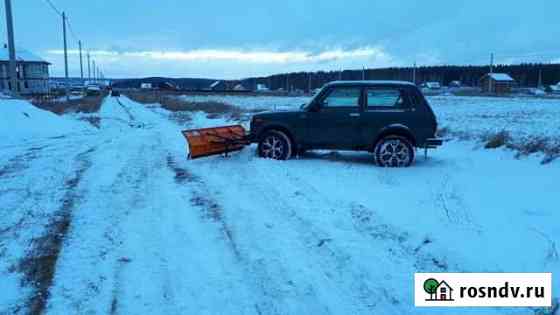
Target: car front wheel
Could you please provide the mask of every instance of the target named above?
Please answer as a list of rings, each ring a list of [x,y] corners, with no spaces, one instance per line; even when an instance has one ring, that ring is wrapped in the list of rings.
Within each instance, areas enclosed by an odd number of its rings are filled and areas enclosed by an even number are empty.
[[[377,143],[374,150],[375,160],[378,165],[384,167],[407,167],[411,165],[414,159],[414,148],[410,141],[404,137],[392,135],[383,138]]]
[[[258,145],[258,153],[260,157],[271,159],[280,160],[285,160],[290,158],[292,154],[292,144],[288,136],[284,133],[280,131],[275,130],[271,130],[266,132],[261,138]]]

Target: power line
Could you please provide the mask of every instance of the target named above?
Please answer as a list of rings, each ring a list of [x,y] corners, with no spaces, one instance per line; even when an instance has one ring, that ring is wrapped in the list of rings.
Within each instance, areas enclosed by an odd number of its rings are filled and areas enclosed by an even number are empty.
[[[80,41],[76,35],[74,31],[71,22],[70,24],[70,20],[67,16],[66,21],[67,19],[67,25],[70,33],[74,40],[79,41]]]
[[[79,39],[74,30],[71,23],[70,24],[70,20],[66,14],[66,23],[70,34],[75,41],[79,41]],[[63,12],[57,8],[51,0],[44,0],[49,6],[57,15],[62,16],[63,14]]]
[[[83,58],[82,54],[83,42],[77,35],[71,22],[66,12],[61,10],[54,4],[52,0],[44,0],[53,11],[59,16],[63,18],[64,33],[66,33],[66,29],[73,40],[77,43],[79,47],[80,67],[80,78],[84,80]],[[64,35],[65,57],[67,53],[66,35]],[[65,66],[65,72],[69,71],[66,64]],[[88,53],[88,69],[89,67],[89,51]],[[65,64],[68,62],[66,60]],[[90,77],[88,74],[88,78]]]
[[[51,8],[57,15],[62,16],[62,12],[50,1],[52,0],[44,0]]]

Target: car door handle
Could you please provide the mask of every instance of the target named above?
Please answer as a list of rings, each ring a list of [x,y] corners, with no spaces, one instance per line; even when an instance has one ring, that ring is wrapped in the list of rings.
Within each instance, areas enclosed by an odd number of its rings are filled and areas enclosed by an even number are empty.
[[[360,113],[350,113],[349,116],[352,117],[360,117]]]

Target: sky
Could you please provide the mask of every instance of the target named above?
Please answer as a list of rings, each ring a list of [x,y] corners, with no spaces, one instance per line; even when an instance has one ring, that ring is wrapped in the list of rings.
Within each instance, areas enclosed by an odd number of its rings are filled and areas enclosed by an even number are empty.
[[[372,68],[395,66],[457,64],[488,64],[493,51],[497,63],[541,62],[560,62],[560,21],[557,14],[560,10],[560,0],[509,1],[499,0],[440,1],[394,0],[390,1],[360,0],[333,1],[291,0],[273,1],[257,0],[218,1],[200,0],[50,0],[57,10],[67,12],[70,28],[68,35],[70,76],[80,76],[78,38],[107,77],[118,78],[156,76],[234,79],[288,72]],[[62,28],[62,19],[46,0],[12,0],[16,46],[29,50],[51,63],[51,75],[60,76],[64,74]],[[4,21],[0,26],[0,35],[6,43],[6,27]],[[5,13],[2,3],[2,18]]]

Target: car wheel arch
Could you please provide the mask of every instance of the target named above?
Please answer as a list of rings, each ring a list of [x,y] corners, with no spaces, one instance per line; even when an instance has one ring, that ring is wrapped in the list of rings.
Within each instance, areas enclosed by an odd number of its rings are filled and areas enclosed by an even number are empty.
[[[404,137],[408,139],[415,148],[417,144],[416,139],[413,134],[411,130],[406,125],[400,124],[394,124],[387,126],[382,129],[374,140],[370,147],[372,151],[373,151],[377,143],[382,139],[388,136],[395,135]]]
[[[263,128],[262,129],[259,134],[257,138],[259,140],[268,132],[274,130],[282,132],[288,137],[293,147],[297,144],[293,135],[287,127],[280,125],[270,125]]]

